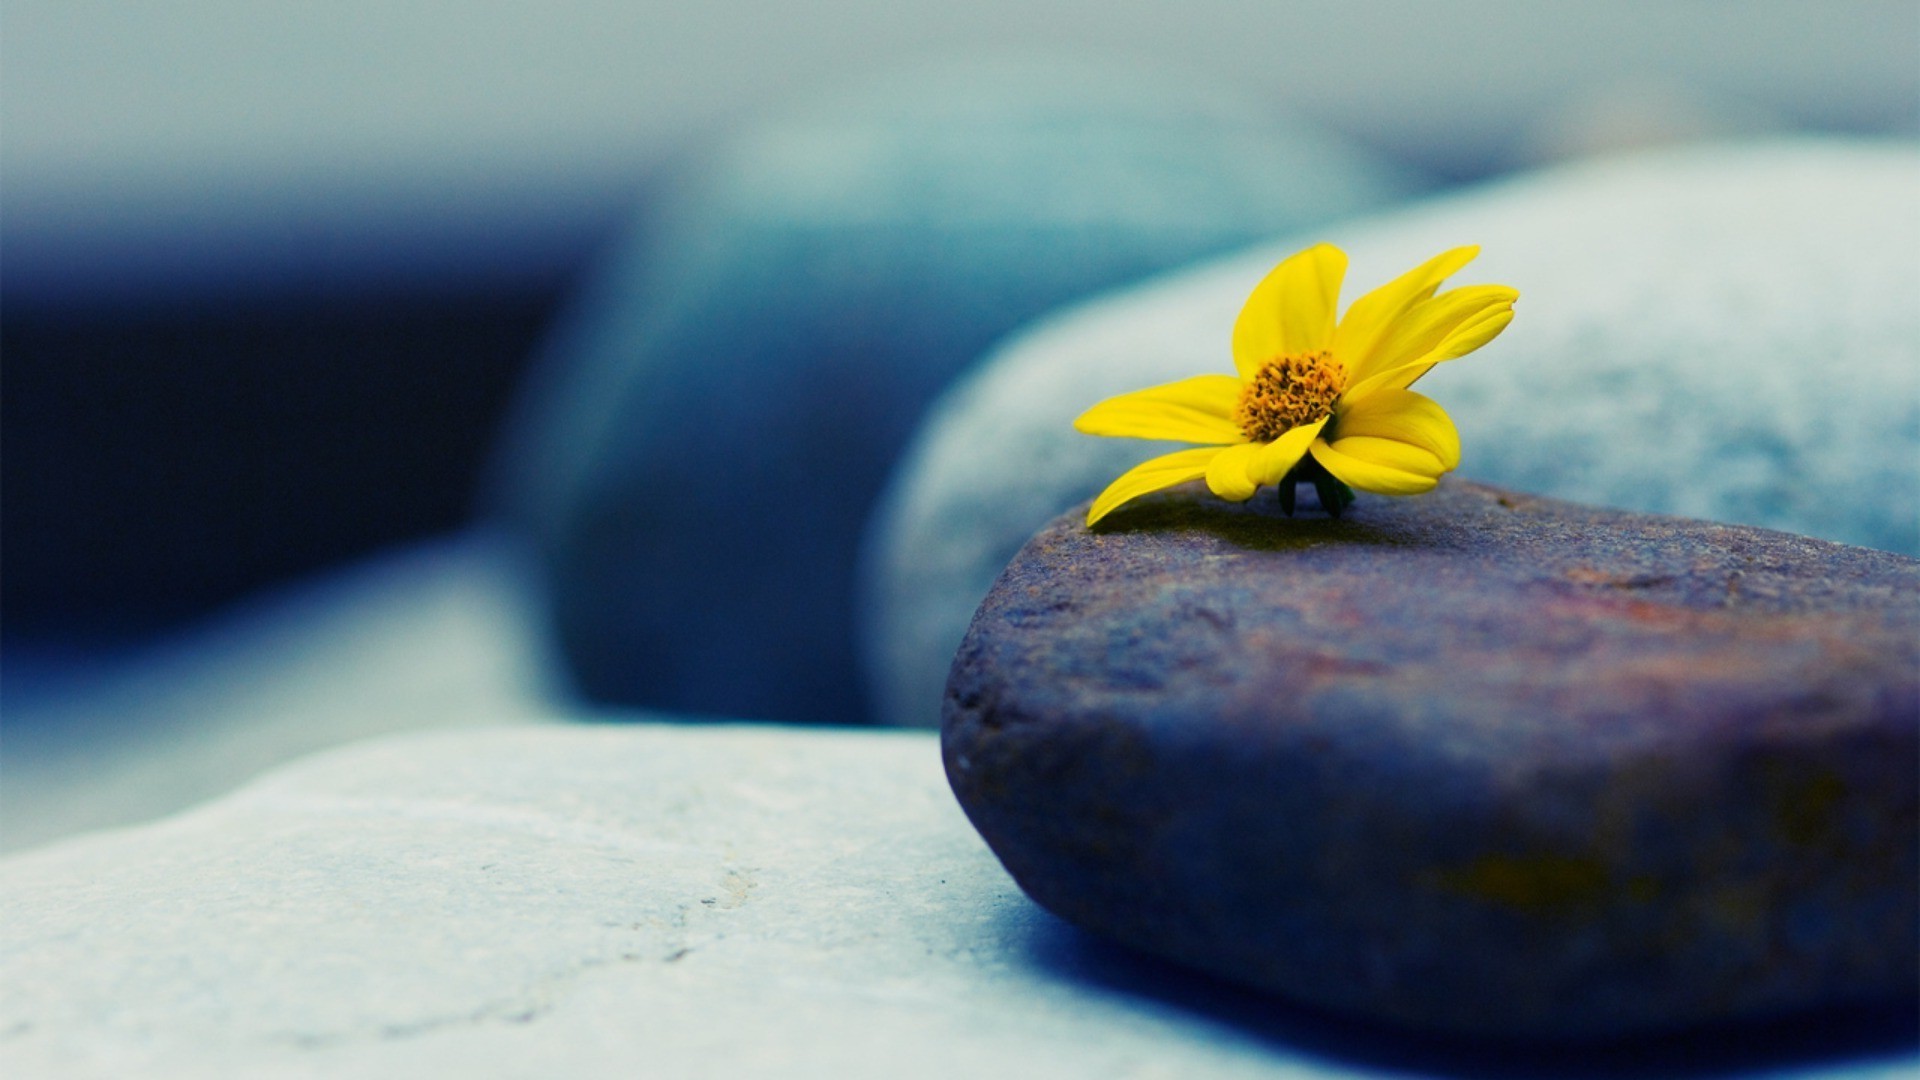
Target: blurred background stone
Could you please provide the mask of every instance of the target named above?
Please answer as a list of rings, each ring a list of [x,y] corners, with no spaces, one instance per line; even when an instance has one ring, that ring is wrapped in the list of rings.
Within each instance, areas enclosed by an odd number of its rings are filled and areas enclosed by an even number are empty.
[[[1565,166],[1429,201],[1365,221],[1318,229],[1146,288],[1111,296],[1035,329],[946,393],[899,468],[876,520],[862,577],[865,663],[882,716],[890,723],[931,725],[954,648],[992,579],[1039,525],[1166,445],[1076,434],[1071,419],[1107,395],[1230,366],[1226,334],[1249,289],[1274,262],[1309,242],[1329,239],[1350,251],[1346,302],[1442,249],[1477,242],[1485,252],[1453,281],[1509,283],[1522,293],[1513,326],[1487,349],[1435,371],[1419,387],[1449,410],[1464,436],[1460,475],[1583,502],[1770,527],[1907,554],[1920,553],[1920,315],[1910,283],[1920,278],[1920,150],[1899,142],[1791,140],[1672,151]]]
[[[577,689],[589,698],[712,714],[847,723],[865,720],[851,616],[857,544],[872,501],[934,394],[1000,336],[1063,303],[1234,246],[1378,205],[1412,189],[1409,180],[1349,145],[1259,112],[1208,84],[1148,68],[1051,60],[971,63],[884,80],[780,115],[713,143],[674,173],[640,227],[645,238],[610,262],[551,345],[500,460],[498,491],[504,515],[534,538],[560,648]]]
[[[1746,100],[1705,90],[1691,80],[1640,73],[1582,87],[1544,110],[1521,130],[1509,155],[1513,168],[1525,168],[1675,145],[1752,139],[1789,132],[1792,126],[1777,115]]]
[[[73,833],[124,826],[180,811],[231,790],[260,772],[317,750],[389,732],[552,720],[551,665],[521,570],[525,561],[504,537],[476,529],[421,543],[260,594],[160,643],[109,653],[53,647],[16,647],[5,656],[4,782],[0,782],[0,853],[22,849]]]

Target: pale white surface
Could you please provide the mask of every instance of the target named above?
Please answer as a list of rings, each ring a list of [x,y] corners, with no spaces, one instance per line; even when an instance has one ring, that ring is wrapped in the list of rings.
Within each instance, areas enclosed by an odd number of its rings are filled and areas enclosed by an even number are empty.
[[[1279,259],[1320,239],[1340,244],[1351,255],[1345,302],[1444,249],[1477,242],[1484,253],[1452,283],[1501,282],[1521,290],[1515,322],[1493,345],[1434,372],[1418,387],[1445,406],[1463,433],[1461,476],[1578,501],[1775,528],[1850,543],[1920,554],[1920,206],[1920,149],[1906,142],[1791,141],[1663,153],[1545,171],[1299,237],[1113,296],[1054,319],[1003,349],[944,395],[900,465],[870,529],[863,575],[865,663],[881,716],[893,724],[935,725],[948,666],[976,606],[1017,548],[1046,521],[1170,444],[1086,437],[1072,430],[1072,418],[1106,396],[1207,372],[1231,372],[1228,331],[1250,288]]]
[[[0,1073],[9,1076],[994,1076],[1326,1076],[1348,1072],[1263,1048],[1258,1037],[1176,1009],[1074,986],[1034,970],[1025,935],[1040,915],[1007,878],[953,804],[930,735],[653,725],[438,733],[390,738],[312,758],[193,813],[135,830],[96,834],[0,862]]]
[[[476,531],[388,553],[261,596],[134,657],[105,661],[56,688],[36,694],[7,668],[5,717],[0,722],[0,851],[14,850],[87,829],[141,822],[230,791],[262,770],[325,747],[392,731],[542,720],[550,692],[545,658],[510,546],[498,536]]]

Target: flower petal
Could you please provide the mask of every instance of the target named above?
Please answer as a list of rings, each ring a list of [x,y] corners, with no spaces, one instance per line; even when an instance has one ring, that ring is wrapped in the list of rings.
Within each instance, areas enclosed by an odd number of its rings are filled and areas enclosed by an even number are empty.
[[[1261,444],[1244,443],[1225,448],[1211,461],[1206,470],[1207,484],[1214,494],[1229,501],[1240,502],[1250,498],[1258,486],[1247,471],[1256,453],[1261,449]]]
[[[1232,338],[1232,354],[1241,379],[1252,379],[1265,364],[1279,357],[1319,351],[1331,345],[1340,288],[1347,264],[1347,256],[1336,246],[1321,244],[1283,260],[1255,287],[1235,322]]]
[[[1387,331],[1413,307],[1431,297],[1443,281],[1476,257],[1480,249],[1476,246],[1466,246],[1443,252],[1403,275],[1355,300],[1341,319],[1334,334],[1334,350],[1355,382],[1371,373],[1369,364],[1376,347]]]
[[[1230,375],[1203,375],[1108,398],[1084,412],[1073,425],[1085,434],[1223,444],[1245,441],[1245,436],[1231,416],[1238,403],[1243,383]]]
[[[1128,470],[1107,487],[1094,501],[1088,513],[1087,524],[1091,526],[1121,505],[1137,497],[1206,475],[1211,460],[1221,453],[1220,448],[1211,446],[1179,451],[1150,459]]]
[[[1490,311],[1510,309],[1519,294],[1509,287],[1496,285],[1476,285],[1457,288],[1416,303],[1386,328],[1363,363],[1347,363],[1350,385],[1360,383],[1381,371],[1402,366],[1429,353],[1458,328],[1483,317]]]
[[[1345,409],[1382,388],[1406,388],[1438,363],[1458,358],[1479,348],[1497,336],[1514,318],[1510,301],[1490,308],[1457,326],[1430,351],[1406,363],[1376,370],[1366,378],[1353,384],[1340,396],[1340,408]]]
[[[1368,436],[1338,437],[1328,442],[1331,449],[1338,453],[1399,471],[1435,478],[1447,471],[1443,461],[1432,452],[1399,440]]]
[[[1445,411],[1433,400],[1410,390],[1388,387],[1374,391],[1339,412],[1336,443],[1350,437],[1372,437],[1395,440],[1422,449],[1435,456],[1446,470],[1451,470],[1459,464],[1460,446],[1457,429]]]
[[[1250,478],[1257,484],[1277,484],[1305,455],[1309,447],[1329,421],[1327,417],[1317,421],[1290,429],[1273,442],[1260,445],[1248,468]]]
[[[1317,461],[1338,479],[1353,488],[1391,496],[1418,495],[1434,488],[1442,469],[1437,457],[1420,449],[1391,440],[1364,437],[1338,440],[1335,444],[1316,439],[1310,450]]]

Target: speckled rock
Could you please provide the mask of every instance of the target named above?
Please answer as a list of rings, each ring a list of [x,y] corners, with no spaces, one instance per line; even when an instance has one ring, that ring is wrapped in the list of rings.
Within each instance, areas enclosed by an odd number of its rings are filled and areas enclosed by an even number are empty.
[[[599,276],[552,346],[501,459],[498,502],[535,539],[563,660],[587,698],[731,716],[844,723],[865,717],[851,610],[860,533],[894,460],[939,389],[1006,332],[1066,302],[1283,231],[1373,207],[1408,187],[1362,152],[1223,95],[1216,86],[1127,64],[1005,62],[918,71],[784,111],[714,141],[661,184],[626,248]]]
[[[1140,948],[1305,1001],[1438,1030],[1535,1036],[1605,1036],[1914,992],[1920,961],[1915,759],[1920,755],[1920,560],[1774,532],[1576,506],[1452,480],[1418,500],[1361,499],[1344,520],[1281,517],[1270,495],[1235,509],[1189,487],[1142,501],[1090,534],[1076,509],[1036,535],[987,596],[951,669],[943,742],[948,776],[970,818],[1028,894],[1067,919]]]
[[[886,721],[932,726],[951,656],[984,592],[1022,543],[1053,516],[1164,446],[1132,440],[1088,438],[1071,430],[1072,418],[1101,397],[1207,371],[1228,371],[1227,329],[1249,289],[1276,260],[1310,241],[1333,240],[1351,253],[1347,300],[1445,247],[1479,242],[1485,253],[1456,280],[1507,283],[1522,291],[1515,322],[1495,344],[1421,382],[1458,422],[1464,441],[1461,476],[1583,502],[1780,529],[1920,556],[1920,313],[1911,285],[1920,275],[1920,151],[1905,143],[1786,141],[1658,154],[1538,173],[1297,238],[1088,306],[1014,342],[943,397],[896,473],[876,518],[863,577],[865,664]]]

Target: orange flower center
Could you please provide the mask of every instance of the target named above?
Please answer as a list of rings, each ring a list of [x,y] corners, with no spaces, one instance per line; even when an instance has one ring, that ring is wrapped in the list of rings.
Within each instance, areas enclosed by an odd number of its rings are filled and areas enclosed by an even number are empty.
[[[1247,437],[1254,442],[1271,442],[1292,428],[1329,416],[1339,395],[1346,388],[1347,376],[1345,369],[1328,351],[1277,358],[1265,364],[1253,378],[1244,384],[1234,418]]]

